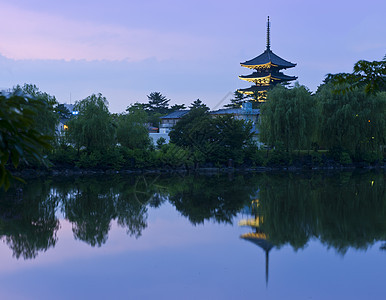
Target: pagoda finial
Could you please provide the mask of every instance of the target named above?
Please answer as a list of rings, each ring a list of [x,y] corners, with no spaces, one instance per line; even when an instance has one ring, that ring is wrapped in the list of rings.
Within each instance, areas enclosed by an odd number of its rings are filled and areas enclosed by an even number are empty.
[[[267,50],[270,50],[270,24],[269,17],[268,15],[267,28]]]

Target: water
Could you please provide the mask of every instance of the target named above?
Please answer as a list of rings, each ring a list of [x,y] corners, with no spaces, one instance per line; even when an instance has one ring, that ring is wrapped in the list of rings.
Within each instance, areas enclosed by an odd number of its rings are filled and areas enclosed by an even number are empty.
[[[386,277],[386,193],[384,174],[368,172],[363,174],[342,173],[330,174],[282,174],[270,175],[234,174],[218,176],[125,176],[30,179],[26,186],[18,186],[0,195],[0,235],[3,242],[0,246],[0,299],[237,299],[244,298],[267,299],[385,299],[384,285]]]

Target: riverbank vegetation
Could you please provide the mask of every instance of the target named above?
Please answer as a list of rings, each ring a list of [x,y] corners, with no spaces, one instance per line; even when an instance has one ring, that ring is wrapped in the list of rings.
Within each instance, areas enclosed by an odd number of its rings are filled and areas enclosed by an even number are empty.
[[[354,67],[354,73],[327,75],[325,80],[313,95],[305,86],[296,85],[291,88],[279,85],[268,92],[267,101],[260,105],[260,120],[258,132],[252,132],[252,123],[227,116],[213,118],[208,112],[208,108],[199,98],[191,104],[189,113],[183,116],[170,133],[171,142],[166,145],[162,139],[154,145],[149,138],[148,127],[157,124],[161,116],[179,109],[185,109],[184,105],[169,106],[169,99],[157,91],[148,95],[148,103],[137,103],[130,105],[124,113],[111,114],[108,109],[108,100],[101,94],[95,94],[76,102],[75,109],[78,113],[67,122],[67,130],[58,133],[55,129],[60,118],[69,118],[69,113],[63,105],[59,105],[55,97],[41,91],[33,85],[16,86],[11,93],[1,93],[0,128],[1,186],[10,187],[11,171],[22,168],[39,168],[45,164],[57,169],[75,168],[108,170],[157,169],[193,169],[205,167],[238,167],[242,168],[265,167],[281,167],[330,168],[355,164],[360,166],[384,164],[386,137],[386,57],[380,62],[358,62]],[[257,147],[256,138],[265,145]]]

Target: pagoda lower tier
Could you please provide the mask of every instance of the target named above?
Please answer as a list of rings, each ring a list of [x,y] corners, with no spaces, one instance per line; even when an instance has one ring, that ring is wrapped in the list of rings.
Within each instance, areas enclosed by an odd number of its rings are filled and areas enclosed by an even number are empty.
[[[270,86],[259,86],[255,85],[248,88],[242,89],[238,89],[237,91],[243,94],[248,95],[252,95],[257,93],[261,93],[262,94],[268,91],[268,90]]]

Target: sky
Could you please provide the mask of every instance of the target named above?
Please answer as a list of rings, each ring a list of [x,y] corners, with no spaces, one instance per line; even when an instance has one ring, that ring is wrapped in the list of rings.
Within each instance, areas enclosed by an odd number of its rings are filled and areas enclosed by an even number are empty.
[[[355,62],[362,59],[371,61],[380,60],[386,55],[386,0],[329,0],[321,1],[299,0],[273,0],[269,1],[249,0],[239,1],[219,0],[140,0],[69,0],[63,1],[41,0],[0,0],[0,89],[8,89],[18,84],[31,83],[37,85],[41,91],[54,95],[60,103],[73,103],[95,93],[100,93],[108,99],[110,112],[123,112],[128,105],[137,102],[147,102],[147,96],[152,92],[160,92],[171,100],[170,104],[189,104],[199,98],[212,109],[219,108],[228,103],[234,90],[251,86],[248,82],[241,81],[237,76],[251,74],[250,70],[241,67],[239,63],[254,58],[266,49],[266,22],[269,15],[271,23],[271,48],[274,53],[298,66],[287,70],[285,74],[298,77],[298,82],[315,92],[327,73],[351,72]]]

